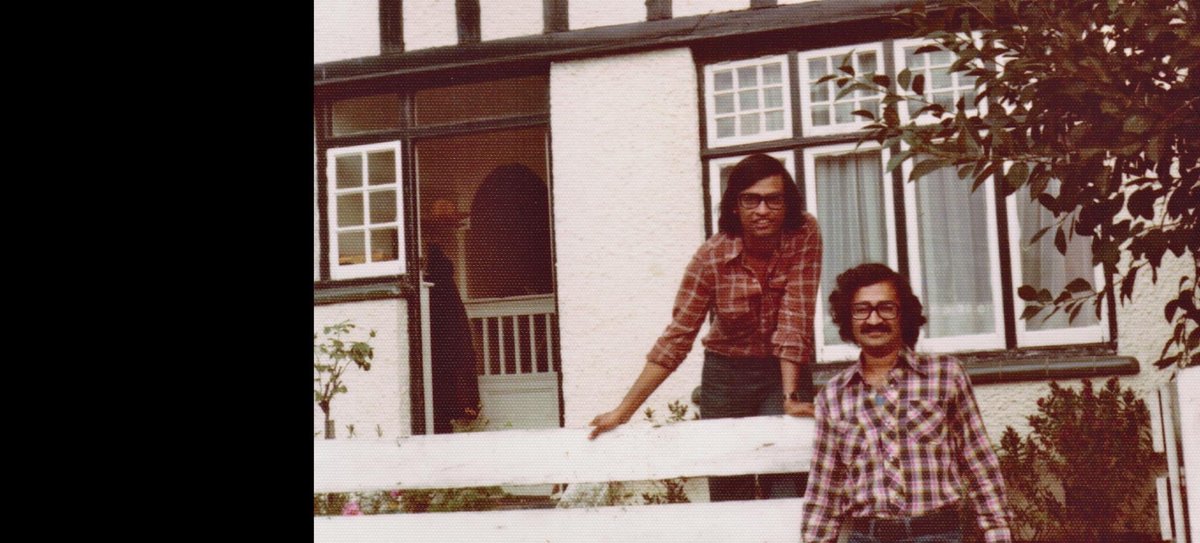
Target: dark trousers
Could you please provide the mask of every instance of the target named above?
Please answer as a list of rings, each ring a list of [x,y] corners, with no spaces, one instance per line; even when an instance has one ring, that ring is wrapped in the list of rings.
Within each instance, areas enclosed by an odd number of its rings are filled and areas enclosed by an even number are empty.
[[[731,418],[783,414],[783,392],[779,361],[776,357],[756,358],[733,358],[706,350],[701,384],[700,413],[702,419]],[[710,502],[755,499],[755,475],[713,476],[708,478]],[[807,482],[807,473],[786,473],[782,474],[767,474],[756,477],[763,496],[769,499],[797,497],[802,496]],[[811,365],[800,366],[799,390],[802,401],[811,402],[814,396]]]

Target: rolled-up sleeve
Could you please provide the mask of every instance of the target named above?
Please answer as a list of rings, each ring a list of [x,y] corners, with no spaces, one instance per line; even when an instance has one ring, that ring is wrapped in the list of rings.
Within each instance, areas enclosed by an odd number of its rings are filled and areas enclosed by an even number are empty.
[[[707,255],[711,245],[705,243],[693,256],[687,267],[673,306],[672,319],[647,356],[647,361],[672,370],[678,367],[690,350],[707,314],[712,302],[715,279],[713,268]]]
[[[968,378],[964,369],[956,362],[954,379],[957,401],[953,420],[961,438],[960,472],[968,478],[968,496],[975,510],[979,527],[983,531],[986,543],[1007,543],[1011,541],[1005,492],[1005,486],[997,457],[990,443]]]
[[[777,317],[777,327],[771,339],[774,349],[774,355],[784,361],[796,364],[811,364],[814,342],[812,320],[815,314],[816,297],[821,275],[822,241],[818,224],[812,215],[805,213],[803,231],[797,246],[797,255],[788,274],[787,285]]]

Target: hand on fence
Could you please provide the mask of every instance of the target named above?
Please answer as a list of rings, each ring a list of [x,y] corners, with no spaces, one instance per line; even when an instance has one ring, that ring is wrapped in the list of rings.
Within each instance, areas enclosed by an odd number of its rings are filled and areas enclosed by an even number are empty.
[[[596,416],[588,425],[594,427],[589,436],[589,440],[594,440],[599,434],[613,429],[629,420],[630,416],[623,414],[619,410],[615,410]]]

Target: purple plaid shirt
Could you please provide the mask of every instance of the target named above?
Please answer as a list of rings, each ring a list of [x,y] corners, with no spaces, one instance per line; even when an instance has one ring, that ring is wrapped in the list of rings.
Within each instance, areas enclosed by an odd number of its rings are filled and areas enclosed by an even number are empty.
[[[815,312],[816,291],[820,280],[822,253],[820,230],[816,218],[805,212],[800,230],[782,232],[779,246],[768,263],[766,285],[762,285],[742,260],[743,242],[741,237],[718,233],[701,245],[688,265],[674,304],[672,320],[647,356],[647,361],[674,370],[688,354],[708,312],[712,309],[716,318],[702,342],[707,349],[731,357],[776,357],[795,364],[810,364],[813,342],[811,320]]]
[[[803,542],[826,543],[836,541],[841,520],[853,517],[916,517],[969,498],[988,543],[1010,541],[1004,484],[996,455],[991,447],[967,375],[960,362],[951,356],[916,354],[905,348],[888,375],[888,385],[879,396],[864,380],[860,362],[835,375],[816,397],[816,433],[803,517]]]

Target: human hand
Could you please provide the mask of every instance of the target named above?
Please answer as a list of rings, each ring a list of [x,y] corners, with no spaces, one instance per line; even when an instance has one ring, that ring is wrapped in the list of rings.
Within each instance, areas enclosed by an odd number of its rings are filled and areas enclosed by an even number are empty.
[[[592,420],[588,425],[594,427],[588,438],[590,440],[594,440],[599,434],[613,429],[629,420],[630,416],[622,413],[618,410],[615,410],[599,415]]]
[[[785,399],[784,406],[784,412],[788,415],[799,417],[813,417],[815,414],[815,405],[811,402],[802,402],[789,399]]]

